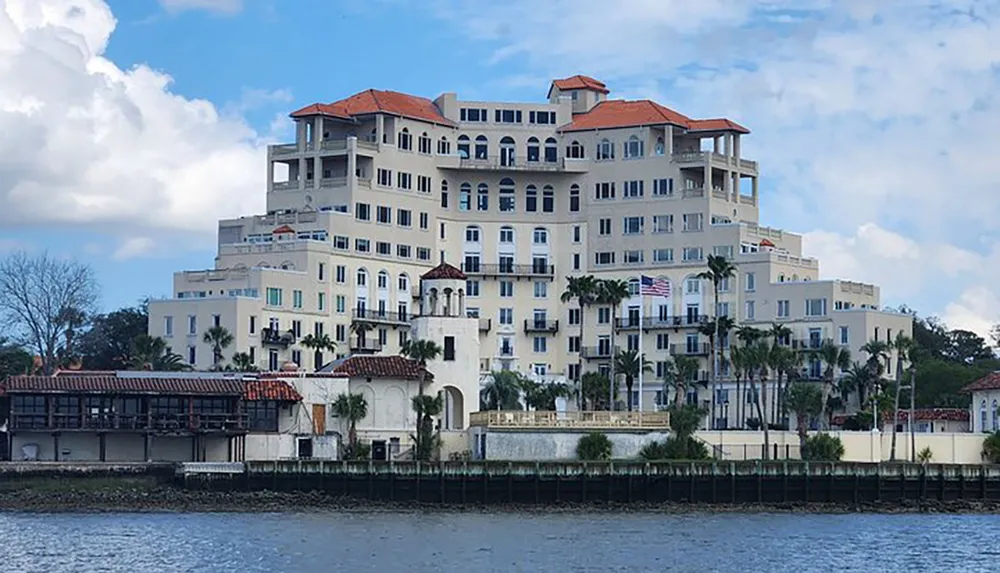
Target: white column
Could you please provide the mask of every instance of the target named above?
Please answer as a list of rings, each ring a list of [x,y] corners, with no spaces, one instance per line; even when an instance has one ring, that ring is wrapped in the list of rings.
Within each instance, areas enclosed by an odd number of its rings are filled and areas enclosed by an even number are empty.
[[[383,143],[384,125],[384,115],[378,114],[376,117],[376,145],[380,145]]]
[[[733,155],[736,159],[738,165],[741,155],[741,143],[739,134],[733,134]]]
[[[716,136],[714,137],[713,138],[713,152],[716,153],[720,153],[720,142],[721,136]]]
[[[754,205],[758,205],[758,176],[753,176],[752,179],[752,194]]]
[[[298,161],[298,183],[297,187],[301,190],[305,189],[306,184],[307,164],[306,158],[300,157]]]
[[[731,156],[732,150],[732,134],[725,134],[723,137],[723,142],[724,150],[723,154],[728,157]]]
[[[298,150],[301,151],[305,149],[307,129],[306,131],[306,123],[302,120],[296,120],[296,145]]]
[[[273,188],[274,178],[274,161],[271,156],[271,154],[269,151],[267,161],[267,187],[269,191]]]
[[[668,157],[673,155],[673,126],[668,125],[665,130],[665,153]]]
[[[356,174],[357,168],[357,156],[356,152],[357,148],[357,136],[352,136],[347,138],[347,184],[349,191],[353,193],[357,185],[357,178]]]
[[[319,153],[317,151],[316,157],[313,158],[313,172],[314,170],[313,188],[318,189],[320,188],[320,186],[322,175],[322,159]]]
[[[712,173],[711,154],[706,154],[705,162],[704,175],[704,179],[705,179],[703,187],[706,189],[706,193],[710,193],[712,189]]]

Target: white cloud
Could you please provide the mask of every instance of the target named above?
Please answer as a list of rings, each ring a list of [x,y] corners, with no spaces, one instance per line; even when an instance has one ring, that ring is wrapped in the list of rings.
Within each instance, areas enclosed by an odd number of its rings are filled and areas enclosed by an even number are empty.
[[[185,98],[170,91],[171,77],[142,65],[124,71],[102,55],[117,22],[103,0],[0,0],[0,133],[0,225],[86,225],[117,236],[150,238],[169,231],[186,231],[181,240],[209,242],[219,218],[263,210],[265,141],[239,117],[245,107],[287,97],[283,92],[249,92],[232,113],[222,113],[209,101]],[[134,243],[122,253],[136,252]]]
[[[243,0],[159,0],[160,3],[167,11],[175,13],[187,10],[205,10],[222,14],[234,14],[240,12],[243,8]]]
[[[762,161],[762,222],[800,231],[819,229],[806,236],[807,253],[820,257],[822,274],[882,283],[883,300],[909,304],[924,314],[940,313],[957,326],[977,327],[1000,319],[1000,308],[984,286],[1000,283],[1000,266],[993,247],[1000,239],[995,222],[1000,216],[995,187],[1000,180],[1000,141],[990,135],[1000,130],[1000,78],[994,63],[1000,60],[1000,0],[702,0],[619,0],[612,11],[602,2],[516,0],[489,5],[443,0],[435,4],[437,14],[473,38],[493,47],[492,61],[504,66],[518,61],[516,76],[590,74],[609,83],[615,97],[654,97],[694,117],[730,116],[754,130],[743,146],[745,156]]]
[[[155,246],[155,241],[148,237],[131,237],[126,239],[117,247],[112,256],[115,261],[122,261],[146,255],[152,252]]]

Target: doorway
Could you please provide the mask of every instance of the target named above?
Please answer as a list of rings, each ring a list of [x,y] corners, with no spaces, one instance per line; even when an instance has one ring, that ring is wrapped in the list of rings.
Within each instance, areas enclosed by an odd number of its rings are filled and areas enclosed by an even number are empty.
[[[297,457],[301,459],[313,458],[313,442],[312,438],[305,437],[307,438],[298,438],[297,443]]]

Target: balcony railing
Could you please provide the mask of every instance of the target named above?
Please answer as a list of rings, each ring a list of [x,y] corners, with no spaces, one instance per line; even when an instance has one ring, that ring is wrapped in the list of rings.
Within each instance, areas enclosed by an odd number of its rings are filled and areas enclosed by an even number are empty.
[[[709,322],[709,317],[705,315],[679,316],[673,316],[661,317],[657,316],[649,317],[643,317],[642,322],[642,326],[644,330],[651,330],[669,328],[692,327],[697,327]],[[616,319],[616,328],[620,330],[637,330],[639,326],[638,318],[625,317]]]
[[[478,318],[479,326],[479,332],[489,332],[491,329],[492,323],[490,318]]]
[[[499,348],[498,355],[502,357],[514,357],[514,347],[511,345],[503,345]]]
[[[287,331],[281,331],[277,329],[267,328],[261,328],[261,344],[287,347],[295,343],[296,339],[295,335],[291,330]]]
[[[832,339],[827,338],[825,339],[793,339],[791,342],[791,347],[796,350],[811,351],[819,350],[826,342],[832,344]]]
[[[513,277],[554,277],[555,274],[554,265],[544,264],[517,265],[515,264],[476,264],[462,263],[462,270],[468,275],[474,275],[490,277],[512,276]]]
[[[50,414],[20,413],[14,412],[11,416],[11,428],[23,430],[63,430],[96,431],[108,430],[123,431],[151,431],[161,433],[226,432],[238,432],[247,430],[247,415],[235,413],[204,413],[158,414],[153,413],[129,414],[54,413]]]
[[[355,309],[352,313],[352,321],[362,322],[384,324],[395,324],[402,325],[409,324],[413,317],[407,313],[401,313],[368,308],[364,309]]]
[[[524,333],[556,333],[559,329],[559,320],[532,319],[526,319],[524,322]]]
[[[613,351],[610,346],[591,346],[587,347],[582,347],[581,352],[584,359],[593,359],[610,358],[620,350],[620,347],[615,347]]]
[[[587,429],[639,428],[669,428],[669,412],[611,412],[603,411],[585,412],[521,411],[483,411],[470,414],[470,426],[476,427],[521,429],[530,428],[564,428]]]
[[[708,343],[697,343],[693,344],[670,344],[670,353],[673,355],[701,356],[708,355],[710,350]]]
[[[444,169],[461,169],[491,171],[555,172],[583,172],[587,170],[588,162],[584,160],[557,158],[553,160],[547,160],[543,153],[538,156],[524,156],[494,155],[483,157],[464,158],[456,155],[438,157],[438,167]]]
[[[352,353],[363,354],[373,354],[381,352],[383,349],[383,345],[376,340],[355,340],[349,343],[349,348]]]

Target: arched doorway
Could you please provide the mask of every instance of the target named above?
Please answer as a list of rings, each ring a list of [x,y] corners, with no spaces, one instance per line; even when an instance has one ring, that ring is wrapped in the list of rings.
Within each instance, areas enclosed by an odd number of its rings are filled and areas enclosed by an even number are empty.
[[[464,398],[460,390],[453,386],[445,386],[441,391],[443,398],[442,429],[448,431],[460,430],[464,429]]]

